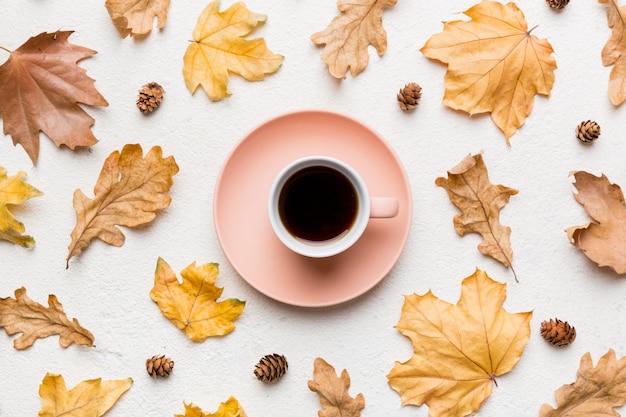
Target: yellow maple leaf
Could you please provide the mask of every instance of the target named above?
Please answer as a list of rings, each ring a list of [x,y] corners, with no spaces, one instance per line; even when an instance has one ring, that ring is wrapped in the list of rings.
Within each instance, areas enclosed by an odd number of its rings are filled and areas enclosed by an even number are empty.
[[[530,322],[533,312],[509,313],[502,308],[506,295],[506,285],[494,281],[483,271],[477,269],[474,274],[463,280],[460,299],[456,305],[440,300],[430,291],[423,295],[406,295],[400,319],[396,328],[413,343],[414,355],[404,363],[396,362],[388,377],[389,385],[401,395],[403,405],[428,405],[430,417],[461,417],[475,413],[490,395],[496,377],[509,372],[519,360],[530,335]]]
[[[15,219],[9,210],[9,205],[16,205],[24,203],[31,198],[43,195],[43,193],[25,182],[24,178],[27,173],[19,171],[15,176],[7,176],[5,167],[0,167],[0,239],[6,240],[27,248],[31,248],[36,244],[33,236],[23,235],[25,228],[24,224]]]
[[[42,402],[42,409],[38,412],[38,417],[70,417],[101,416],[111,409],[123,394],[128,391],[133,383],[132,379],[102,381],[101,378],[83,381],[71,390],[67,391],[63,376],[47,373],[40,386],[39,391]]]
[[[157,18],[158,28],[161,29],[165,26],[167,20],[167,16],[170,0],[106,0],[105,5],[113,22],[120,33],[124,38],[129,35],[146,35],[152,31],[154,18]]]
[[[443,32],[432,36],[420,50],[426,57],[440,61],[448,65],[444,80],[446,88],[442,102],[451,108],[473,114],[490,112],[492,120],[504,134],[508,145],[511,136],[522,126],[532,109],[534,96],[538,94],[549,96],[554,83],[554,71],[558,65],[552,55],[553,49],[549,42],[531,35],[523,13],[513,2],[505,4],[484,0],[463,13],[473,20],[445,22]]]
[[[605,45],[602,51],[602,61],[603,65],[607,66],[614,65],[610,72],[609,85],[609,97],[612,103],[616,106],[621,105],[626,99],[626,6],[619,7],[616,0],[598,0],[602,4],[607,4],[607,16],[608,26],[613,30],[610,38]]]
[[[219,0],[210,3],[203,11],[199,17],[193,33],[193,40],[189,45],[184,56],[183,76],[187,87],[193,94],[201,84],[210,99],[216,101],[232,95],[228,90],[229,72],[235,73],[250,81],[257,81],[264,80],[265,76],[276,72],[282,64],[283,56],[275,54],[268,49],[263,38],[249,39],[243,39],[248,35],[260,24],[266,21],[266,16],[249,11],[243,3],[239,2],[234,4],[224,11],[219,12]]]
[[[237,399],[232,396],[225,402],[220,403],[218,410],[214,413],[205,413],[201,408],[194,404],[185,404],[185,414],[175,414],[174,417],[247,417],[247,416]]]
[[[209,336],[221,336],[232,332],[235,328],[234,321],[242,314],[246,302],[233,298],[217,302],[224,289],[214,286],[218,275],[218,265],[214,263],[209,263],[199,266],[193,263],[181,271],[182,284],[178,282],[176,275],[169,265],[159,257],[155,274],[154,285],[150,293],[151,299],[157,303],[163,314],[167,318],[180,329],[185,331],[188,337],[195,342],[202,342]]]
[[[326,63],[332,76],[339,78],[344,78],[349,68],[353,77],[366,69],[369,59],[368,46],[373,44],[379,56],[383,55],[386,50],[387,44],[386,33],[382,25],[382,16],[385,8],[394,6],[398,0],[339,0],[337,6],[341,13],[333,19],[325,30],[311,35],[311,41],[318,45],[325,45],[322,55],[322,61]]]

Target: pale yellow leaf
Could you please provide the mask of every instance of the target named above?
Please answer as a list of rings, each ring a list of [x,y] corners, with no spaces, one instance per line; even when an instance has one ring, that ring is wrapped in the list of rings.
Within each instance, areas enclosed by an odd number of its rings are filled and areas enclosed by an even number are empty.
[[[9,209],[13,205],[17,205],[22,204],[31,198],[43,195],[43,193],[25,182],[26,172],[19,172],[15,175],[8,177],[4,167],[0,167],[0,239],[6,240],[27,248],[31,248],[35,245],[35,241],[33,237],[27,235],[23,235],[25,228],[24,224],[14,218]]]
[[[106,0],[105,5],[113,22],[123,38],[129,35],[134,36],[146,35],[150,33],[154,25],[154,20],[157,19],[159,29],[165,27],[170,0]]]

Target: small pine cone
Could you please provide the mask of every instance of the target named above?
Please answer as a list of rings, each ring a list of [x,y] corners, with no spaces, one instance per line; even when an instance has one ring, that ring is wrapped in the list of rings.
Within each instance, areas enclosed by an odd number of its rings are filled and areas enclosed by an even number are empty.
[[[546,0],[546,2],[549,6],[550,7],[554,9],[563,9],[569,2],[569,0]]]
[[[576,137],[582,142],[588,143],[594,141],[600,136],[601,132],[600,126],[594,121],[588,120],[579,124],[576,129]]]
[[[417,83],[411,82],[401,89],[397,95],[398,104],[402,110],[412,110],[416,108],[419,103],[421,96],[421,92],[422,88]]]
[[[151,358],[146,360],[146,367],[148,374],[152,377],[156,379],[159,377],[167,377],[172,372],[174,365],[174,361],[169,358],[167,358],[163,355],[156,355]]]
[[[151,82],[146,84],[139,90],[139,94],[138,99],[136,103],[138,109],[144,114],[150,113],[159,107],[160,103],[162,102],[165,91],[162,86],[155,82]]]
[[[564,346],[573,342],[576,337],[576,332],[574,327],[569,325],[569,324],[556,318],[549,321],[543,321],[541,324],[540,332],[543,338],[553,345],[560,346]]]
[[[263,356],[255,367],[254,373],[258,380],[266,382],[276,382],[286,373],[288,366],[286,358],[282,355],[274,354]]]

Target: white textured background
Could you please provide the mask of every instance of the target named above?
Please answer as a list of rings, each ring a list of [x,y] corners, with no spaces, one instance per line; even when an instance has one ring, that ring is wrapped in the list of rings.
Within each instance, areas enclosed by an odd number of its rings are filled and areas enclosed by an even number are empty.
[[[200,90],[193,97],[183,84],[182,59],[198,16],[209,1],[172,1],[166,27],[142,40],[120,39],[101,0],[0,0],[0,45],[13,50],[42,31],[75,30],[69,41],[99,51],[95,56],[80,62],[111,106],[86,110],[97,120],[93,130],[100,142],[87,151],[60,149],[42,134],[39,164],[34,168],[22,147],[14,147],[9,136],[0,139],[0,163],[12,175],[21,170],[28,172],[28,181],[46,194],[12,210],[38,242],[32,251],[0,241],[0,297],[13,297],[13,291],[24,285],[32,299],[46,305],[48,294],[56,294],[70,318],[76,318],[95,335],[97,347],[59,347],[57,336],[39,340],[26,351],[14,351],[12,338],[0,333],[0,417],[35,416],[41,407],[38,388],[46,372],[63,374],[69,389],[85,379],[135,379],[132,387],[107,416],[170,416],[184,411],[183,402],[193,402],[209,413],[233,394],[251,417],[315,416],[320,408],[317,395],[307,389],[315,357],[323,357],[339,371],[346,368],[352,377],[351,395],[363,393],[367,402],[362,416],[428,416],[428,407],[401,407],[399,395],[388,387],[386,376],[396,360],[403,361],[412,356],[410,342],[395,330],[405,294],[432,292],[443,299],[456,304],[462,279],[480,268],[509,287],[505,308],[511,312],[534,310],[531,338],[517,367],[499,380],[479,416],[536,416],[542,402],[553,403],[554,389],[574,381],[581,355],[590,351],[594,362],[613,347],[619,357],[626,355],[625,278],[596,266],[568,242],[564,228],[589,221],[581,206],[573,200],[570,170],[585,170],[595,174],[605,173],[612,182],[626,186],[625,108],[614,108],[607,95],[609,69],[601,65],[600,52],[609,35],[604,6],[592,1],[572,1],[561,13],[549,8],[543,0],[518,1],[535,36],[550,40],[559,66],[551,98],[537,97],[532,114],[508,146],[488,116],[470,117],[442,106],[444,66],[425,58],[419,50],[430,36],[442,30],[442,21],[460,19],[474,1],[401,1],[383,14],[389,47],[382,58],[371,50],[369,67],[360,75],[340,81],[333,79],[320,59],[321,51],[308,38],[325,27],[337,13],[335,0],[246,1],[252,11],[268,15],[267,23],[253,35],[265,37],[269,49],[286,57],[282,68],[264,81],[251,84],[234,75],[230,82],[231,98],[213,104]],[[218,171],[229,152],[247,132],[271,117],[300,109],[323,109],[340,112],[365,122],[389,141],[403,162],[413,189],[414,217],[407,245],[395,268],[377,287],[354,301],[330,308],[306,309],[280,304],[256,292],[237,275],[220,249],[212,220],[213,191]],[[126,243],[121,249],[95,241],[65,269],[65,259],[75,218],[71,195],[77,187],[90,196],[105,157],[129,143],[140,143],[145,150],[159,144],[166,155],[174,155],[180,168],[171,191],[173,202],[149,227],[125,229]],[[220,263],[219,285],[225,287],[224,295],[248,301],[234,333],[198,344],[191,341],[163,317],[149,297],[157,257],[162,256],[177,273],[193,261]],[[451,222],[457,210],[434,181],[468,154],[483,152],[492,182],[520,190],[502,211],[501,222],[512,227],[513,262],[521,283],[515,284],[511,271],[477,252],[478,235],[458,237]],[[573,324],[579,333],[575,343],[561,350],[550,346],[539,335],[540,322],[556,316]],[[251,374],[259,358],[273,351],[287,355],[290,370],[280,383],[266,386]],[[134,106],[138,89],[150,80],[160,82],[167,91],[162,106],[150,117],[143,117]],[[405,114],[397,107],[395,93],[410,80],[423,85],[423,98],[416,112]],[[154,381],[145,372],[144,361],[157,352],[173,357],[177,367],[169,379]],[[602,126],[602,137],[590,147],[579,144],[573,133],[578,122],[594,119]],[[0,63],[9,55],[0,49]],[[222,10],[233,2],[222,1]]]

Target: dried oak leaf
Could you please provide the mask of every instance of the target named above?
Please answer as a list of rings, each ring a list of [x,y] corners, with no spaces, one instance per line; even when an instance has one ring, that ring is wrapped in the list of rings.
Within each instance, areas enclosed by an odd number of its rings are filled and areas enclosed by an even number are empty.
[[[133,227],[151,222],[156,216],[156,211],[168,207],[172,198],[167,194],[173,183],[172,177],[179,171],[173,155],[163,159],[161,147],[157,146],[153,147],[144,158],[141,146],[137,144],[124,145],[122,152],[114,151],[105,161],[94,189],[95,199],[90,199],[77,189],[74,193],[73,205],[76,211],[77,223],[71,234],[72,241],[69,246],[69,252],[66,260],[68,266],[70,258],[82,252],[95,237],[111,245],[122,246],[125,240],[124,235],[117,226]]]
[[[576,200],[583,206],[586,212],[594,221],[582,226],[574,226],[566,229],[569,240],[576,247],[582,250],[587,257],[602,267],[607,266],[613,269],[618,274],[626,274],[626,207],[623,193],[618,185],[610,183],[605,175],[598,177],[583,171],[576,171],[571,174],[575,179],[574,185],[579,193],[575,195]]]
[[[150,33],[153,27],[153,22],[156,17],[159,30],[164,27],[167,21],[167,16],[170,0],[106,0],[105,5],[112,20],[122,37],[141,35],[146,35]]]
[[[366,69],[369,59],[368,46],[373,45],[380,57],[386,52],[387,42],[386,33],[382,25],[382,17],[384,9],[395,5],[398,0],[339,0],[337,5],[341,13],[333,19],[325,30],[311,35],[311,41],[318,45],[325,45],[322,55],[322,61],[326,63],[332,76],[340,79],[345,78],[346,73],[350,68],[351,76],[355,76]]]
[[[250,81],[259,81],[264,79],[267,75],[275,73],[281,66],[284,58],[280,55],[275,54],[268,49],[263,38],[249,39],[243,39],[266,20],[266,16],[249,11],[243,3],[239,2],[232,5],[226,10],[219,12],[219,0],[210,3],[203,11],[199,17],[193,32],[193,40],[189,45],[184,56],[183,74],[187,88],[193,94],[201,84],[211,100],[216,101],[232,95],[228,90],[229,72],[235,73]]]
[[[16,50],[10,52],[9,59],[0,66],[0,115],[4,121],[4,134],[10,134],[15,145],[20,144],[31,158],[33,165],[37,163],[39,151],[39,131],[44,132],[57,146],[64,145],[72,149],[78,146],[90,146],[98,142],[91,130],[95,120],[80,107],[78,103],[94,106],[108,106],[107,102],[94,86],[94,80],[88,77],[85,70],[76,65],[78,61],[93,55],[96,51],[68,43],[68,39],[73,31],[58,31],[54,33],[43,33],[31,38]]]
[[[314,362],[314,373],[313,380],[308,381],[308,386],[311,391],[318,393],[323,410],[318,412],[319,417],[333,416],[352,417],[359,417],[363,408],[365,407],[365,400],[362,394],[359,394],[354,398],[349,395],[350,379],[348,372],[344,369],[338,378],[334,368],[323,359],[318,357]]]
[[[513,271],[512,264],[513,253],[510,244],[510,227],[501,225],[499,219],[500,210],[507,204],[511,196],[517,194],[517,190],[501,185],[494,185],[489,181],[487,169],[481,155],[467,155],[458,165],[448,171],[448,178],[438,177],[435,182],[436,185],[446,189],[450,199],[462,212],[454,217],[454,228],[460,236],[473,232],[481,234],[483,241],[477,246],[480,252],[495,259]]]
[[[38,412],[38,417],[78,417],[91,416],[98,417],[102,416],[112,408],[123,394],[128,391],[133,383],[132,379],[102,381],[101,378],[83,381],[68,391],[63,376],[47,373],[40,386],[39,392],[42,402],[42,409]]]
[[[543,404],[540,409],[540,417],[611,416],[620,416],[612,409],[626,404],[626,357],[617,360],[614,352],[611,348],[605,355],[600,358],[594,369],[590,353],[585,353],[581,359],[576,381],[570,384],[566,384],[559,388],[555,393],[557,404],[556,409],[547,404]]]
[[[505,4],[484,0],[463,13],[473,20],[445,22],[443,32],[432,36],[420,50],[426,57],[440,61],[448,65],[444,80],[446,88],[442,102],[451,108],[473,114],[490,112],[492,120],[504,134],[508,145],[511,136],[522,126],[532,109],[534,96],[538,94],[549,96],[554,83],[556,62],[552,55],[553,50],[548,41],[532,35],[521,10],[512,2]]]
[[[81,326],[76,318],[70,321],[64,312],[62,306],[58,301],[55,295],[49,295],[48,300],[49,307],[45,307],[29,298],[26,294],[26,289],[22,287],[15,291],[15,300],[9,297],[0,299],[0,328],[4,328],[8,335],[13,335],[17,333],[23,334],[14,341],[14,348],[20,350],[25,349],[33,345],[36,339],[44,338],[53,335],[59,335],[59,343],[64,349],[73,343],[93,347],[94,337],[91,332]]]
[[[174,417],[247,417],[247,416],[237,399],[232,396],[225,402],[220,403],[218,410],[214,413],[206,413],[199,407],[192,403],[188,404],[184,403],[185,409],[185,414],[175,414]]]
[[[222,295],[223,289],[215,285],[219,270],[217,263],[209,263],[198,266],[194,262],[181,271],[182,285],[178,280],[173,269],[160,257],[157,262],[154,285],[150,293],[151,299],[156,302],[164,316],[180,329],[184,331],[193,342],[203,342],[207,337],[226,335],[235,329],[234,321],[242,314],[246,302],[231,298],[218,302],[217,299]]]
[[[626,6],[619,7],[616,0],[597,0],[602,4],[607,4],[607,20],[608,26],[613,30],[610,38],[605,45],[602,51],[602,62],[604,66],[613,66],[610,73],[608,90],[611,102],[616,106],[621,105],[626,99]]]
[[[43,193],[24,181],[25,172],[19,172],[13,176],[7,176],[5,167],[0,167],[0,239],[6,240],[27,248],[31,248],[36,244],[33,236],[23,235],[25,228],[24,224],[15,219],[9,210],[9,205],[16,205],[24,203],[31,198],[43,195]]]
[[[410,339],[413,346],[414,355],[404,363],[397,362],[387,376],[390,387],[400,394],[403,405],[428,405],[430,417],[461,417],[476,413],[482,404],[491,394],[495,378],[508,372],[517,364],[530,337],[530,322],[533,312],[510,313],[502,308],[506,295],[506,285],[494,281],[483,271],[477,269],[474,274],[463,280],[460,299],[456,305],[445,302],[434,296],[431,291],[423,295],[406,295],[400,319],[396,327],[402,334]]]

